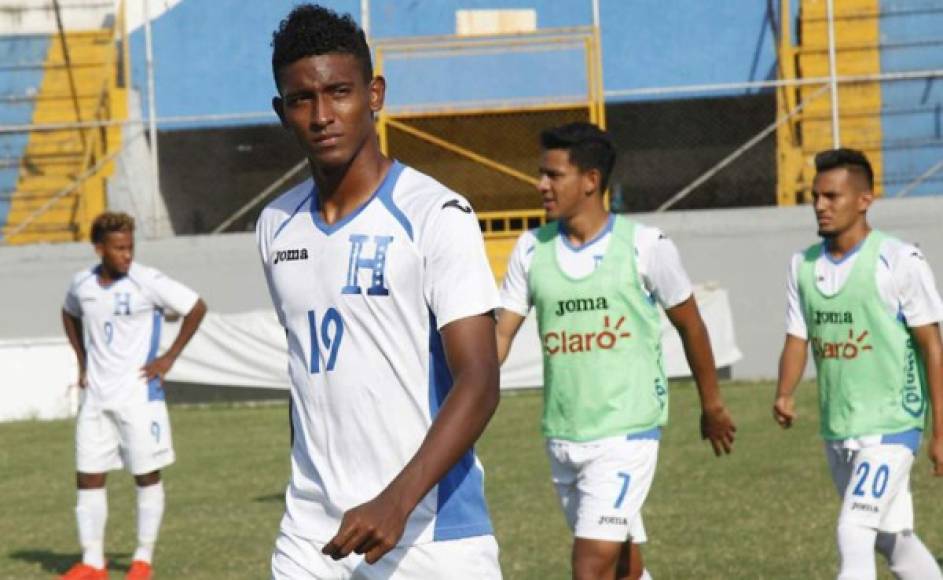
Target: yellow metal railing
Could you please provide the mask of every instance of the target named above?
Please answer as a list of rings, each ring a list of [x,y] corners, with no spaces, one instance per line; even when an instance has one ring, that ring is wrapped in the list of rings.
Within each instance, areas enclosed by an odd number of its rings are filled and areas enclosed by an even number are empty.
[[[777,129],[777,198],[779,205],[794,205],[809,201],[814,173],[813,158],[816,152],[833,147],[832,119],[835,115],[841,128],[841,145],[866,151],[875,173],[875,193],[882,195],[883,162],[881,114],[881,85],[875,81],[838,84],[837,111],[833,110],[828,99],[813,99],[823,85],[784,86],[777,93],[777,112],[780,117],[804,103],[803,110]],[[879,23],[881,14],[878,0],[845,0],[834,4],[840,10],[833,15],[837,70],[831,72],[828,60],[829,29],[825,0],[780,0],[779,58],[780,75],[786,82],[811,77],[872,75],[880,73]],[[792,44],[791,2],[799,2],[800,46]]]
[[[377,128],[381,148],[385,153],[418,167],[470,198],[477,207],[498,210],[516,210],[526,208],[532,204],[527,195],[536,185],[539,147],[538,134],[541,127],[531,121],[543,116],[549,124],[583,120],[605,127],[605,113],[599,32],[594,26],[536,30],[532,32],[475,36],[439,36],[373,40],[375,73],[386,74],[389,63],[434,57],[451,59],[459,69],[463,58],[484,55],[499,56],[519,52],[581,51],[584,55],[585,79],[585,95],[552,96],[468,101],[457,95],[455,100],[441,103],[427,103],[400,110],[382,109],[377,116]],[[503,149],[481,137],[479,119],[500,118],[504,123],[497,129],[504,133]],[[496,218],[495,224],[508,225],[509,221]],[[443,118],[456,119],[453,125],[442,122]],[[517,219],[512,212],[507,219]]]
[[[546,221],[546,215],[543,209],[537,210],[518,210],[487,212],[482,212],[477,214],[481,230],[485,239],[498,239],[511,237],[515,238],[527,231],[542,226]]]

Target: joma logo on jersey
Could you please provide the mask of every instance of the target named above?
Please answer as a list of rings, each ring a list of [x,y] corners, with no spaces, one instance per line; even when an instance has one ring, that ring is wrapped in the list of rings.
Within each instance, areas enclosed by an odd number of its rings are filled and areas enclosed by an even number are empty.
[[[610,318],[608,315],[604,317],[602,330],[598,332],[582,332],[552,331],[543,335],[543,345],[546,353],[550,356],[561,354],[588,352],[595,350],[609,350],[615,347],[619,340],[631,338],[631,333],[621,330],[626,318],[621,316],[613,327],[610,323]]]
[[[273,264],[277,264],[281,262],[303,260],[308,260],[308,254],[307,249],[303,248],[301,249],[293,249],[277,251]]]
[[[600,516],[599,520],[597,525],[614,525],[625,526],[629,524],[627,518],[619,516]]]
[[[587,311],[604,310],[608,310],[608,303],[605,297],[599,297],[595,298],[581,298],[558,301],[555,313],[558,317],[568,313]]]
[[[361,269],[369,270],[370,274],[370,285],[366,292],[368,296],[389,296],[389,291],[385,284],[385,269],[389,246],[394,241],[394,236],[372,236],[373,246],[373,258],[364,257],[364,246],[369,245],[370,236],[358,234],[350,234],[349,239],[351,245],[346,284],[342,287],[341,294],[362,294],[362,289],[358,280],[358,275]]]
[[[834,312],[828,311],[820,311],[816,310],[814,313],[814,324],[818,325],[825,324],[854,324],[852,313],[847,311],[843,312],[839,311]]]
[[[830,359],[849,360],[856,359],[861,352],[874,350],[870,344],[862,344],[870,332],[866,330],[856,337],[853,329],[849,329],[848,337],[847,341],[826,341],[817,336],[812,337],[812,349],[814,356],[818,359]]]

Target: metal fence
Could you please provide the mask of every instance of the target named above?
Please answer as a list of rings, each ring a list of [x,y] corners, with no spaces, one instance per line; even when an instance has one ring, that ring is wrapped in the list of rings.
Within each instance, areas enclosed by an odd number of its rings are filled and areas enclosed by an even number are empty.
[[[542,221],[535,191],[539,130],[578,119],[606,125],[621,152],[610,188],[612,208],[620,212],[802,203],[809,200],[814,152],[839,144],[864,150],[875,164],[878,193],[889,197],[943,194],[943,61],[942,40],[932,31],[921,37],[887,39],[873,33],[879,25],[890,29],[909,18],[943,18],[943,5],[872,12],[833,5],[830,0],[802,0],[798,17],[775,22],[779,60],[774,79],[754,82],[602,89],[599,29],[592,26],[543,30],[530,34],[373,40],[376,68],[389,79],[388,103],[377,124],[385,151],[471,198],[480,215],[483,229],[491,237],[509,237]],[[179,234],[250,230],[263,203],[305,176],[301,152],[269,111],[250,111],[229,115],[157,116],[146,103],[156,84],[152,77],[145,86],[127,91],[134,102],[125,118],[11,121],[0,115],[0,137],[23,140],[40,133],[124,129],[124,136],[114,158],[98,155],[96,162],[115,162],[124,180],[108,179],[108,206],[135,211],[157,236],[163,219]],[[30,172],[35,159],[6,155],[0,170]],[[139,191],[125,197],[134,182],[141,191],[158,187],[156,168],[161,195]],[[778,14],[793,14],[787,0],[781,0]],[[72,172],[70,179],[81,182],[83,172]],[[618,55],[606,55],[606,63],[617,62]],[[0,109],[13,101],[0,99]],[[922,57],[903,58],[917,51]]]

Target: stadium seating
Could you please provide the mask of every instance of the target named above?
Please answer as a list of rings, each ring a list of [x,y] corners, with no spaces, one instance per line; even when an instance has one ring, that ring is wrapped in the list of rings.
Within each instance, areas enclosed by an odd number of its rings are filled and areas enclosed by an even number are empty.
[[[32,121],[35,101],[29,97],[39,86],[42,79],[42,69],[29,66],[43,61],[48,49],[49,37],[42,35],[33,36],[20,35],[0,37],[0,60],[6,65],[0,69],[0,120],[1,125],[26,125]],[[16,190],[20,164],[28,139],[24,133],[1,133],[0,138],[0,225],[5,224],[11,198]]]
[[[20,149],[5,152],[7,169],[18,169],[15,181],[7,175],[2,186],[8,201],[8,210],[3,230],[5,242],[17,243],[72,241],[86,237],[91,219],[106,207],[106,179],[114,165],[107,161],[110,154],[120,149],[121,130],[119,126],[97,128],[36,130],[7,137],[9,143],[20,143]],[[60,36],[6,39],[10,57],[32,71],[32,84],[4,87],[13,97],[30,104],[31,118],[17,120],[42,126],[77,122],[122,120],[128,117],[124,84],[125,72],[111,28],[91,31],[72,31]],[[69,67],[63,48],[63,40],[67,46]]]
[[[916,195],[938,193],[943,172],[922,180],[922,174],[938,162],[943,151],[939,128],[939,111],[943,101],[943,94],[929,78],[841,83],[837,89],[841,145],[862,150],[868,155],[874,168],[876,192],[880,195],[895,195],[912,184]],[[857,77],[904,72],[939,70],[943,65],[943,53],[938,49],[943,43],[943,8],[918,0],[904,0],[892,3],[875,0],[845,0],[835,3],[834,27],[837,75],[843,77]],[[788,205],[808,201],[814,169],[809,161],[815,152],[833,147],[831,100],[820,85],[806,85],[797,90],[787,89],[778,92],[779,115],[783,115],[804,101],[805,108],[778,131],[779,204]],[[793,46],[789,18],[782,22],[780,52],[783,77],[787,79],[820,78],[830,75],[826,0],[791,0],[798,3],[798,44]],[[783,0],[784,12],[788,12],[789,0]]]

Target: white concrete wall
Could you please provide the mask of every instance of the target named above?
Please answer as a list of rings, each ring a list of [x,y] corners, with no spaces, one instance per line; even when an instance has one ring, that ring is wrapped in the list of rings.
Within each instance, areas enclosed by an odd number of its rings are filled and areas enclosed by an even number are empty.
[[[734,379],[771,378],[776,376],[779,355],[785,335],[785,282],[789,258],[795,252],[817,241],[815,219],[810,206],[787,208],[773,207],[676,212],[634,215],[639,221],[663,228],[679,247],[688,273],[695,282],[715,281],[729,292],[738,345],[745,357],[733,367]],[[892,199],[878,200],[869,213],[871,226],[918,245],[923,249],[939,281],[943,271],[943,198]]]
[[[813,213],[808,206],[793,208],[757,208],[676,212],[632,216],[637,220],[662,227],[677,244],[692,280],[698,283],[715,282],[728,291],[735,326],[736,342],[745,357],[732,368],[734,378],[774,378],[778,357],[784,336],[785,274],[790,254],[816,241]],[[137,260],[161,269],[196,289],[216,312],[231,313],[271,307],[251,233],[196,237],[182,237],[159,241],[138,240]],[[60,333],[60,305],[72,273],[96,262],[90,243],[23,247],[0,247],[0,305],[0,339],[56,336]],[[921,245],[938,277],[943,270],[943,197],[878,201],[871,212],[871,224],[894,235]]]
[[[116,6],[122,1],[126,4],[126,19],[128,31],[132,32],[142,25],[145,18],[142,0],[60,0],[60,5],[63,24],[66,30],[91,30],[105,28],[109,18],[113,18]],[[57,25],[51,0],[3,0],[0,4],[0,35],[31,34],[52,34],[57,32]],[[151,18],[157,18],[182,0],[150,0],[149,7]]]
[[[57,24],[52,2],[47,0],[5,0],[0,9],[0,35],[23,34],[52,34],[57,32]],[[60,0],[61,17],[66,30],[90,30],[104,28],[107,20],[114,12],[114,0]]]
[[[137,239],[136,244],[136,261],[158,268],[198,291],[214,311],[230,313],[271,307],[260,264],[253,234],[240,234],[193,237],[179,237],[156,241]],[[0,286],[0,303],[4,311],[0,315],[0,340],[9,339],[56,336],[62,332],[60,314],[62,301],[73,273],[98,263],[91,243],[49,244],[15,247],[0,247],[0,271],[2,275]]]

